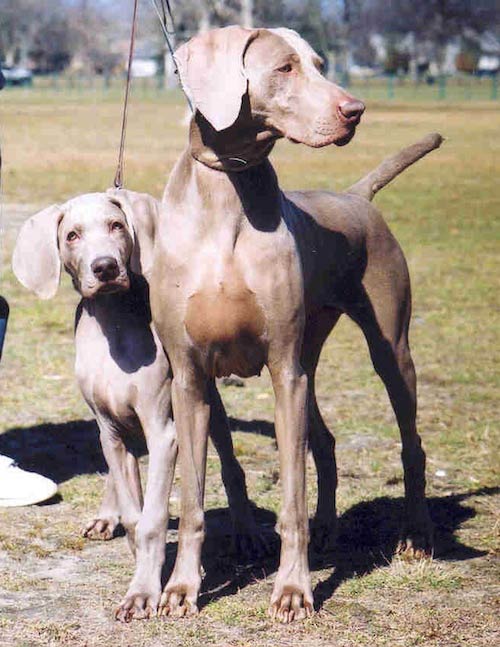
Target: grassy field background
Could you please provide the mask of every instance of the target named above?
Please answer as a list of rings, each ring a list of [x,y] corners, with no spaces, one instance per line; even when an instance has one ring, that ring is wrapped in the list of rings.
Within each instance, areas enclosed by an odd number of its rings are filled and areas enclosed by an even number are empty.
[[[351,322],[342,319],[323,350],[317,390],[323,415],[338,439],[340,540],[335,554],[311,557],[318,614],[304,623],[281,627],[265,617],[277,561],[238,565],[228,553],[228,518],[217,456],[211,448],[208,463],[206,576],[200,617],[192,621],[137,622],[124,626],[114,622],[111,614],[126,589],[134,567],[123,537],[101,545],[81,539],[80,529],[98,508],[105,470],[95,429],[73,379],[73,312],[78,299],[66,277],[53,301],[41,302],[18,286],[8,264],[19,224],[36,210],[79,193],[103,190],[112,183],[116,161],[121,106],[119,95],[11,91],[0,96],[0,132],[3,156],[3,227],[0,293],[10,301],[11,316],[0,374],[0,451],[60,482],[60,497],[50,505],[0,510],[0,645],[42,645],[197,646],[201,644],[237,647],[425,645],[473,647],[498,644],[499,460],[498,407],[499,290],[498,267],[500,205],[499,184],[499,115],[496,103],[368,103],[366,117],[349,147],[312,150],[280,142],[272,156],[284,188],[344,188],[395,150],[436,129],[447,138],[442,148],[410,169],[375,199],[406,253],[412,278],[414,305],[411,339],[419,380],[419,426],[428,457],[428,491],[436,532],[435,559],[413,564],[393,557],[403,493],[398,433],[385,391],[373,371],[361,333]],[[259,519],[272,528],[279,505],[278,457],[272,432],[273,400],[268,377],[246,380],[244,388],[221,387],[232,422],[236,451],[246,471],[250,494],[259,509]],[[183,99],[176,94],[134,97],[130,111],[125,174],[126,186],[160,196],[168,173],[186,140]],[[179,490],[177,476],[172,501],[173,516],[167,549],[170,564],[175,550]],[[316,495],[312,464],[308,465],[311,509]]]

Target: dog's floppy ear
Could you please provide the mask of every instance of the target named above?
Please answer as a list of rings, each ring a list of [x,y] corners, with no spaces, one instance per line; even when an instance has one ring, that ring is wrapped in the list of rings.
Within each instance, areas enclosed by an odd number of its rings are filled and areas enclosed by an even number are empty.
[[[21,284],[43,299],[49,299],[56,294],[60,280],[61,268],[58,245],[58,228],[63,216],[63,211],[60,205],[52,205],[31,217],[23,224],[17,238],[12,260],[12,267],[15,275]]]
[[[130,260],[130,269],[135,273],[148,278],[152,267],[155,236],[160,207],[159,201],[147,194],[121,189],[108,189],[107,195],[112,203],[118,206],[125,214],[133,238],[134,244]]]
[[[239,115],[243,97],[247,90],[247,78],[244,71],[243,58],[249,43],[258,36],[258,30],[245,29],[237,26],[232,26],[201,33],[176,50],[175,58],[179,71],[182,87],[193,105],[218,132],[232,126]]]

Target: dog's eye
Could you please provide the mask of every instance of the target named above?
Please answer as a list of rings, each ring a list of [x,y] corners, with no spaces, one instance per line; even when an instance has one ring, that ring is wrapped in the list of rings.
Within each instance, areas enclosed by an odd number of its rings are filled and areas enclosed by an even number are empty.
[[[114,231],[119,231],[124,229],[124,225],[120,222],[118,221],[116,221],[111,224],[111,230]]]
[[[290,73],[292,70],[293,69],[291,64],[289,63],[288,63],[277,69],[278,72],[285,73]]]
[[[66,241],[69,242],[75,241],[75,240],[79,238],[79,237],[76,231],[71,231],[67,234],[66,239]]]

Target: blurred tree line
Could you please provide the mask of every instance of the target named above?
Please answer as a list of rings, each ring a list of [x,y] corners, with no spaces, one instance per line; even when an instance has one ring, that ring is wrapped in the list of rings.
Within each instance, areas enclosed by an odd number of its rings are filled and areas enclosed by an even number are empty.
[[[434,59],[441,64],[447,43],[460,37],[465,44],[461,55],[464,61],[474,55],[472,44],[467,51],[467,35],[488,30],[498,31],[498,0],[317,0],[170,0],[176,23],[177,41],[184,40],[199,31],[213,27],[237,23],[247,26],[285,26],[299,31],[326,60],[339,71],[346,71],[352,62],[366,66],[372,65],[376,56],[371,35],[378,34],[384,37],[386,45],[385,71],[408,67],[418,59],[419,42],[430,43]],[[0,0],[0,61],[6,64],[28,64],[39,72],[59,72],[70,66],[87,72],[108,74],[123,64],[129,33],[133,1],[128,0]],[[163,51],[163,40],[150,0],[140,0],[140,39],[158,52]],[[406,45],[403,52],[397,45],[405,38]]]

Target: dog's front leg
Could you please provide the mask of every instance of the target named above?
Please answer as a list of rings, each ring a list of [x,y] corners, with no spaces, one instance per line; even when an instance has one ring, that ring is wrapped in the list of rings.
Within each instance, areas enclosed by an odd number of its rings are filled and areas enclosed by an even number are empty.
[[[207,443],[209,427],[210,410],[207,381],[203,375],[196,374],[189,369],[177,371],[173,361],[174,378],[172,384],[172,399],[178,437],[181,480],[181,514],[177,556],[174,569],[161,597],[159,614],[177,617],[192,615],[198,613],[197,600],[201,582],[201,552],[204,535],[204,519],[203,504],[205,483]]]
[[[281,540],[280,566],[276,578],[269,611],[272,618],[284,623],[311,616],[313,609],[313,598],[311,589],[308,559],[308,520],[306,494],[307,411],[307,377],[296,360],[284,363],[281,359],[277,366],[269,365],[276,400],[275,409],[275,422],[280,464],[280,477],[282,489],[282,506],[279,525]]]
[[[161,589],[161,573],[165,558],[165,547],[168,522],[168,510],[171,487],[173,479],[177,454],[177,442],[175,426],[172,420],[163,421],[164,411],[153,411],[153,415],[148,416],[148,420],[142,421],[146,434],[149,456],[148,475],[143,510],[136,528],[136,566],[135,573],[125,596],[115,614],[116,619],[125,622],[135,619],[149,618],[156,615],[160,601]]]

